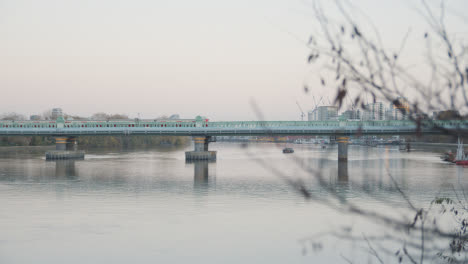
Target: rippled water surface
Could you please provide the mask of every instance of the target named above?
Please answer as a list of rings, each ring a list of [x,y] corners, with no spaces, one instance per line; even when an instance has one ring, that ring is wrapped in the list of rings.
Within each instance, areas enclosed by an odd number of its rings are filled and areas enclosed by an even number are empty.
[[[185,163],[184,149],[162,148],[128,151],[106,150],[88,151],[85,161],[44,161],[43,150],[3,149],[0,156],[0,263],[257,263],[346,263],[341,255],[354,260],[367,260],[367,253],[352,243],[323,236],[316,251],[303,251],[302,239],[347,226],[352,226],[361,232],[379,232],[379,224],[369,225],[358,217],[346,214],[315,201],[307,201],[289,185],[288,180],[300,180],[314,197],[330,197],[328,194],[309,171],[320,171],[327,186],[344,195],[347,200],[375,210],[390,208],[405,210],[406,204],[392,183],[390,174],[417,206],[428,206],[435,196],[451,195],[453,188],[467,185],[468,169],[442,163],[439,158],[440,150],[416,149],[409,153],[399,151],[397,147],[373,147],[349,146],[349,163],[338,165],[336,147],[332,146],[325,150],[316,145],[291,145],[296,153],[285,155],[280,150],[285,145],[265,144],[251,144],[246,148],[236,143],[212,143],[209,148],[218,151],[218,161],[214,163]]]

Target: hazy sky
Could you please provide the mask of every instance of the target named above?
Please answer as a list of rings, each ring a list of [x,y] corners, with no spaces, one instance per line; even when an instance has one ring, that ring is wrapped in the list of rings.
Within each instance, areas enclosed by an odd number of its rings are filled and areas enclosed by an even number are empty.
[[[313,107],[312,97],[303,95],[303,84],[317,78],[305,62],[309,51],[301,40],[306,40],[312,31],[312,11],[306,1],[292,0],[210,0],[134,0],[130,1],[106,0],[0,0],[0,82],[1,96],[0,113],[15,111],[27,115],[38,113],[53,107],[61,107],[67,113],[86,116],[97,112],[120,113],[147,118],[178,113],[186,119],[201,114],[215,120],[251,120],[258,119],[250,104],[251,99],[255,100],[269,120],[300,120],[300,114],[295,102],[297,99],[306,112]],[[359,0],[354,2],[373,19],[382,30],[390,31],[388,36],[400,39],[409,26],[419,19],[406,0]],[[313,95],[333,98],[335,91],[312,86]],[[467,0],[452,0],[459,10],[468,10]]]

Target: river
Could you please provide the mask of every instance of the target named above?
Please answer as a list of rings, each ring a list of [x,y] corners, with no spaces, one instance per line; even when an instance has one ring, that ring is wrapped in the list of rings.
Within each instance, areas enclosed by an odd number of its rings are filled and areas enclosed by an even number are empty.
[[[358,216],[342,212],[313,199],[307,200],[290,186],[299,180],[313,197],[327,198],[332,196],[310,171],[319,171],[326,187],[330,187],[347,200],[373,210],[400,209],[406,213],[407,204],[392,181],[391,176],[416,206],[427,207],[436,196],[453,196],[453,188],[467,187],[468,169],[440,162],[440,150],[417,148],[410,152],[402,152],[396,147],[377,147],[349,146],[349,163],[338,166],[336,145],[323,150],[317,145],[287,145],[296,149],[294,154],[282,154],[281,149],[286,145],[226,143],[220,142],[210,144],[210,149],[218,151],[218,161],[211,163],[185,163],[184,151],[192,149],[166,147],[127,151],[113,150],[88,150],[84,161],[44,161],[44,150],[38,149],[32,151],[19,148],[10,148],[0,153],[0,263],[330,263],[346,263],[345,258],[355,261],[375,261],[364,248],[352,242],[335,238],[325,234],[349,225],[360,233],[374,233],[386,228],[378,223],[369,224]]]

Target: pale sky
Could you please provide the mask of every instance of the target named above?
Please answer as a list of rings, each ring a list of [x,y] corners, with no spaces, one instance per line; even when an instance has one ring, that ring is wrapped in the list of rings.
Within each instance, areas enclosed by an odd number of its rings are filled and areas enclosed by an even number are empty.
[[[296,99],[307,113],[314,105],[311,96],[303,94],[303,85],[316,79],[316,75],[307,65],[308,48],[303,43],[312,31],[313,15],[307,1],[291,0],[196,0],[134,0],[130,1],[106,0],[0,0],[0,86],[1,96],[0,113],[18,112],[27,116],[60,106],[64,112],[75,115],[89,116],[96,112],[121,113],[134,117],[139,113],[144,119],[177,113],[183,118],[192,118],[200,114],[215,120],[258,120],[250,103],[253,98],[268,120],[300,120],[300,113],[296,104]],[[383,30],[389,31],[386,39],[401,39],[409,26],[417,28],[421,20],[406,0],[353,0]],[[333,99],[335,91],[317,86],[311,86],[314,96]],[[453,0],[455,10],[468,10],[468,0]],[[465,30],[466,24],[459,27]]]

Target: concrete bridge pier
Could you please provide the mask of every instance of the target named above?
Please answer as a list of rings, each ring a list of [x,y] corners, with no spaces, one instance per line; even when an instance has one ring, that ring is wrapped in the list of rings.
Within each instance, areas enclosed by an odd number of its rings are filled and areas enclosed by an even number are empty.
[[[347,162],[348,158],[348,149],[349,137],[347,137],[341,136],[343,137],[337,137],[338,149],[338,161],[341,162]]]
[[[79,159],[84,159],[84,152],[82,151],[78,151],[77,148],[77,142],[76,137],[68,136],[57,136],[56,138],[55,136],[56,145],[56,149],[57,150],[53,151],[46,152],[46,160],[58,160]]]
[[[59,151],[64,151],[66,150],[67,142],[67,137],[55,137],[56,146],[56,150]]]
[[[77,151],[77,141],[76,137],[55,137],[56,145],[56,150],[59,151]]]
[[[77,141],[76,137],[67,137],[66,148],[67,151],[77,151],[78,149]]]
[[[208,146],[210,142],[215,142],[215,138],[214,138],[210,136],[195,136],[192,138],[194,142],[194,151],[189,151],[185,153],[186,159],[186,161],[193,161],[202,160],[215,161],[216,159],[216,151],[210,151],[208,150]]]

